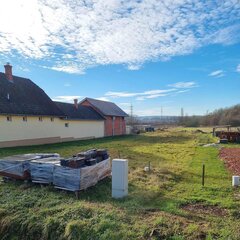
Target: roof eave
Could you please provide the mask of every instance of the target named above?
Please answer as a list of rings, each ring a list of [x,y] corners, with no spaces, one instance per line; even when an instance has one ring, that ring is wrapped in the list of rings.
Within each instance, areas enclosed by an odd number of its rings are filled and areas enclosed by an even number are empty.
[[[23,114],[9,113],[0,113],[0,115],[4,115],[19,116],[30,116],[35,117],[33,116],[39,117],[37,116],[46,117],[60,117],[58,118],[67,117],[63,115],[51,115],[37,114]]]

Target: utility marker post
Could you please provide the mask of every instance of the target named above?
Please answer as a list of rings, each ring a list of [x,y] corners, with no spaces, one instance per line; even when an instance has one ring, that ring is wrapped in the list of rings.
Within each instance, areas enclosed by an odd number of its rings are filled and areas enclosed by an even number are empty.
[[[202,185],[204,188],[205,182],[205,164],[203,164],[202,167]]]
[[[115,198],[122,198],[128,195],[128,160],[124,159],[113,159],[112,162],[112,197]]]

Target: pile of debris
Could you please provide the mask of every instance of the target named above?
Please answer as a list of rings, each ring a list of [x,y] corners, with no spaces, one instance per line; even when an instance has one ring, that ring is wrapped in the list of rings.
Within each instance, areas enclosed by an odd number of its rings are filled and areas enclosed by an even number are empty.
[[[81,152],[67,159],[61,158],[59,154],[55,153],[53,154],[49,153],[45,154],[44,153],[28,154],[10,156],[2,159],[0,159],[0,175],[8,178],[22,180],[30,180],[35,183],[48,184],[53,184],[57,188],[72,191],[78,191],[95,185],[99,181],[111,174],[110,165],[110,159],[107,150],[103,149],[92,149],[85,152]]]
[[[220,138],[220,143],[225,143],[225,144],[229,142],[234,143],[240,143],[240,128],[235,128],[235,130],[232,129],[231,125],[227,125],[223,126],[217,126],[213,127],[213,136]],[[227,130],[222,130],[225,129]]]

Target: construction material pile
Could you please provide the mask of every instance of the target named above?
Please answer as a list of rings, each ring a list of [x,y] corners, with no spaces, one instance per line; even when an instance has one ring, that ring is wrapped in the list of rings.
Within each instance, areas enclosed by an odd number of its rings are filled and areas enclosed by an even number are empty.
[[[110,175],[110,159],[107,150],[103,149],[95,150],[97,149],[92,149],[85,152],[81,152],[67,159],[60,158],[60,155],[55,153],[51,154],[38,153],[34,154],[27,154],[10,156],[6,158],[0,159],[0,175],[14,179],[25,180],[32,180],[32,182],[46,184],[52,184],[57,188],[73,191],[78,191],[95,185],[97,182]]]
[[[97,182],[110,175],[110,161],[109,156],[107,150],[100,150],[92,149],[85,152],[81,152],[75,155],[71,158],[61,160],[60,164],[56,164],[54,169],[53,176],[53,184],[58,188],[74,191],[85,189],[91,186],[94,186]]]
[[[48,157],[50,158],[40,159],[34,160],[30,162],[30,170],[32,182],[38,183],[49,184],[53,183],[53,173],[55,164],[61,163],[60,162],[60,157]]]
[[[60,158],[59,154],[53,153],[55,154],[47,153],[35,153],[31,154],[27,154],[17,155],[6,157],[2,159],[0,159],[0,175],[5,177],[9,177],[14,179],[25,180],[31,179],[30,170],[30,162],[34,160],[45,159],[46,159],[50,157]]]
[[[240,132],[238,131],[216,131],[215,134],[215,136],[220,138],[220,143],[226,143],[230,142],[235,143],[240,143]]]

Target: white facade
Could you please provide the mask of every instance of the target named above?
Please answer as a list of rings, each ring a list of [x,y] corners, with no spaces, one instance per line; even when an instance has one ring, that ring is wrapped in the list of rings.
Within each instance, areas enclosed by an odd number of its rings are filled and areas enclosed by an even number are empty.
[[[68,141],[91,138],[99,138],[104,136],[104,121],[86,120],[64,120],[57,117],[52,118],[50,117],[27,116],[24,122],[23,116],[12,116],[8,119],[7,116],[2,115],[0,118],[0,147],[20,146],[29,145],[50,143]]]

